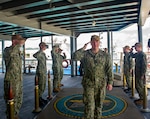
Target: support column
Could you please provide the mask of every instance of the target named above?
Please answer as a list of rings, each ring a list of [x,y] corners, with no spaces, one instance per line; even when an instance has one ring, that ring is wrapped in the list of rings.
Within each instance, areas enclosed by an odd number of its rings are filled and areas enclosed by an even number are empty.
[[[111,30],[111,53],[112,65],[113,63],[113,49],[114,51],[113,46],[113,32]]]
[[[107,31],[107,45],[109,55],[111,52],[110,49],[111,51],[110,46],[110,33],[111,32]]]
[[[2,55],[2,73],[4,73],[4,59]],[[2,53],[3,55],[4,44],[4,40],[2,40],[2,47],[1,51],[2,49]]]
[[[140,22],[138,24],[138,42],[139,42],[143,45],[142,32],[142,26]]]
[[[77,42],[75,37],[73,36],[75,35],[72,35],[73,37],[70,38],[70,43],[71,47],[70,45],[71,51],[71,59],[72,59],[72,55],[74,51],[75,52],[77,48],[76,49],[77,44],[76,46]],[[77,75],[77,62],[72,60],[71,60],[71,77],[73,77]],[[73,33],[72,32],[72,34],[73,34]]]
[[[51,46],[53,49],[54,44],[53,43],[53,34],[51,37]]]
[[[75,61],[75,73],[77,77],[77,70],[78,72],[77,67],[77,61]],[[75,47],[75,52],[77,49],[77,37],[75,37],[75,45],[74,43]]]
[[[24,73],[26,73],[26,68],[25,63],[26,65],[25,54],[25,43],[23,46],[23,65]]]

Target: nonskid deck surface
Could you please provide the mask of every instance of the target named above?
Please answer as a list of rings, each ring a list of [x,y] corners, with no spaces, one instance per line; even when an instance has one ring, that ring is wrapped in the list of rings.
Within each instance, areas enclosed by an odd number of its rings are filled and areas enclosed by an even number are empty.
[[[41,113],[32,113],[32,112],[34,109],[34,79],[35,75],[30,75],[24,74],[23,79],[23,102],[19,115],[20,119],[33,119],[37,117],[38,115],[42,114],[43,111],[52,103],[56,96],[56,94],[54,93],[53,92],[54,98],[48,102],[45,106],[41,107],[43,109]],[[68,88],[73,88],[80,89],[82,88],[81,83],[82,77],[78,76],[74,77],[72,77],[69,75],[64,75],[62,82],[65,85],[61,88],[63,89],[62,91],[67,89]],[[2,119],[6,119],[5,110],[6,109],[5,102],[3,98],[3,84],[4,74],[0,74],[0,91],[1,89],[0,98],[0,118]],[[133,99],[130,99],[131,94],[124,93],[122,88],[120,87],[115,87],[114,90],[122,90],[122,91],[124,94],[125,97],[133,103]],[[145,119],[149,119],[150,117],[150,113],[144,113],[140,112],[140,107],[135,106],[134,108],[137,108],[137,113],[139,110],[139,114],[141,113]],[[48,87],[47,85],[44,93],[43,96],[46,100],[47,99],[48,91]],[[150,91],[148,91],[149,95],[148,96],[148,108],[150,108]],[[136,97],[138,98],[138,96],[136,93],[135,96]],[[53,76],[51,76],[51,79],[53,79]],[[59,94],[58,92],[57,96]],[[52,110],[54,110],[53,107]],[[68,118],[63,118],[66,119]],[[67,93],[69,93],[68,91]],[[129,117],[128,119],[130,119]]]

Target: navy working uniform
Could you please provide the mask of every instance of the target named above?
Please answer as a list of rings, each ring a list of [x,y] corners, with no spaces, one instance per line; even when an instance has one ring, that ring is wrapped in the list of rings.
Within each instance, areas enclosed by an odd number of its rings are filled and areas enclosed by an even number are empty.
[[[132,79],[132,74],[131,76],[133,69],[133,59],[130,54],[130,47],[129,46],[125,46],[124,49],[124,61],[123,68],[124,74],[126,78],[127,85],[128,89],[125,90],[127,91],[131,91]]]
[[[61,48],[60,50],[59,45],[54,45],[52,51],[51,50],[52,62],[52,68],[54,77],[53,82],[53,92],[58,92],[62,89],[60,89],[61,84],[61,80],[63,77],[63,71],[62,62],[64,58],[65,60],[66,56],[62,56],[60,53]]]
[[[96,54],[92,52],[92,49],[86,50],[86,51],[82,48],[73,53],[73,60],[81,60],[82,58],[82,62],[84,66],[83,68],[84,72],[82,81],[83,91],[83,101],[85,105],[84,116],[85,119],[101,119],[102,113],[103,102],[105,98],[106,94],[106,86],[107,84],[111,84],[111,86],[113,82],[112,69],[112,65],[110,55],[99,49],[98,53],[96,53]],[[94,36],[91,37],[99,37],[94,35]]]
[[[4,98],[7,106],[7,102],[9,98],[9,86],[11,85],[14,101],[14,106],[15,117],[13,118],[17,119],[19,118],[18,116],[20,108],[21,108],[23,97],[23,93],[22,89],[23,85],[22,74],[22,54],[20,50],[22,44],[23,45],[25,43],[25,39],[21,38],[23,37],[17,34],[12,36],[12,45],[10,47],[6,47],[3,52],[3,57],[5,62],[6,70],[5,76],[4,79]],[[8,111],[9,109],[6,110],[7,117],[8,119]]]
[[[47,59],[45,53],[43,51],[46,49],[47,45],[43,42],[42,42],[39,44],[40,50],[38,51],[34,54],[33,53],[33,57],[37,59],[38,62],[36,70],[36,75],[38,78],[39,92],[39,99],[40,103],[43,102],[47,103],[45,102],[47,101],[43,99],[42,96],[45,90],[46,86],[46,82],[47,76],[46,78],[47,74],[46,76],[47,70],[47,66],[46,61]]]
[[[143,91],[144,87],[145,74],[147,69],[147,62],[146,55],[142,50],[138,50],[140,51],[137,51],[137,53],[135,53],[135,54],[131,52],[131,55],[134,59],[135,57],[135,87],[139,95],[140,99],[136,100],[135,101],[136,105],[137,103],[141,104],[143,103],[143,99],[144,95]],[[140,43],[136,43],[135,46],[136,51],[138,49],[138,47],[142,48],[141,44]]]

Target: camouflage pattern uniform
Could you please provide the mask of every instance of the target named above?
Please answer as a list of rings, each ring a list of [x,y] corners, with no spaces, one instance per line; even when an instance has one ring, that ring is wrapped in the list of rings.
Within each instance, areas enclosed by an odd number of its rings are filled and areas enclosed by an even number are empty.
[[[23,95],[22,88],[23,84],[21,83],[23,83],[22,76],[22,57],[20,51],[20,45],[15,45],[17,46],[13,46],[7,47],[5,48],[3,54],[4,59],[6,68],[6,71],[4,79],[4,98],[7,105],[7,101],[9,97],[8,95],[9,91],[9,90],[8,86],[9,88],[10,83],[12,84],[12,88],[14,100],[15,110],[14,108],[15,114],[16,115],[18,115],[20,108],[21,108]],[[7,109],[6,114],[8,111]]]
[[[139,95],[140,99],[143,99],[144,96],[143,91],[144,86],[143,81],[141,78],[143,75],[144,77],[147,69],[147,63],[146,54],[142,51],[140,52],[138,52],[134,54],[132,52],[131,55],[134,59],[135,57],[135,87]]]
[[[61,84],[61,81],[63,77],[64,72],[62,64],[63,60],[66,59],[66,56],[62,56],[60,53],[60,62],[59,60],[60,66],[60,73],[61,71],[60,75],[60,79],[59,84]]]
[[[67,58],[61,55],[59,54],[61,53],[56,53],[55,51],[55,47],[54,47],[51,52],[52,60],[52,68],[54,77],[53,82],[53,88],[55,88],[55,89],[60,87],[60,83],[62,78],[63,78],[63,70],[62,63],[63,59]]]
[[[60,75],[61,71],[60,73],[60,66],[61,68],[59,61],[60,63],[59,57],[60,55],[59,54],[55,52],[55,48],[53,48],[51,52],[52,60],[52,67],[54,79],[53,80],[53,88],[58,88],[59,87]]]
[[[126,78],[128,89],[131,89],[132,80],[132,76],[130,71],[133,69],[133,60],[131,56],[130,57],[130,53],[125,53],[124,58],[124,62],[123,66],[124,70],[124,74]]]
[[[40,50],[33,55],[38,61],[38,64],[36,70],[36,75],[38,76],[39,82],[39,95],[41,98],[43,93],[44,93],[46,86],[46,75],[47,71],[46,60],[47,59],[45,53],[42,51]]]
[[[84,51],[84,49],[82,48],[73,53],[73,60],[80,60],[82,59],[84,67],[84,72],[82,81],[83,91],[83,101],[85,105],[84,116],[85,118],[83,119],[101,119],[103,103],[104,100],[106,95],[106,86],[107,84],[111,84],[113,83],[112,70],[112,65],[111,60],[109,54],[104,52],[101,50],[96,54],[92,53],[91,49],[89,50]],[[107,80],[106,78],[107,75]]]

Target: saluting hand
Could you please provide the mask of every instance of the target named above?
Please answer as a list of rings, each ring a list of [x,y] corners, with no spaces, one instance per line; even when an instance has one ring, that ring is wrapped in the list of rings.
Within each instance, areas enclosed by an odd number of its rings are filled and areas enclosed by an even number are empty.
[[[85,44],[83,48],[84,49],[86,49],[88,44],[91,42],[89,42]]]
[[[63,55],[66,56],[66,54],[67,53],[63,52]]]
[[[132,46],[132,49],[131,47],[130,52],[134,52],[133,51],[134,46]]]

